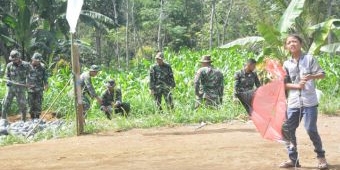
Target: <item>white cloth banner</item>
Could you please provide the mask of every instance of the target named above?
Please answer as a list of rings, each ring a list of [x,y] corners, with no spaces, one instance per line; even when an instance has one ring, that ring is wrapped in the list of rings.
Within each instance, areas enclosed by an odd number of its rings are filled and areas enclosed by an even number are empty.
[[[70,31],[71,33],[75,33],[76,32],[76,28],[77,22],[78,21],[81,10],[83,4],[83,0],[68,0],[67,4],[66,17],[66,18],[68,22],[70,27]]]

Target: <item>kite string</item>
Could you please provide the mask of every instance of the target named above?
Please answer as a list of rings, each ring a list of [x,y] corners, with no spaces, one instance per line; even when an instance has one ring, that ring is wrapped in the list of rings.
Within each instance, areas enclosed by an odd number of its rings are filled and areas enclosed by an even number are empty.
[[[302,115],[303,104],[303,100],[301,98],[301,90],[298,91],[300,91],[299,98],[300,105],[299,110],[299,124],[301,123]],[[299,168],[297,167],[300,157],[299,150],[298,152],[299,148],[297,142],[296,143],[297,157],[297,161],[295,163],[295,168],[293,169],[297,170]],[[296,131],[295,134],[296,136]]]
[[[299,101],[300,105],[299,110],[299,116],[298,121],[300,125],[302,117],[302,116],[303,100],[301,99],[302,95],[302,91],[303,90],[299,89]],[[299,148],[297,142],[295,142],[296,144],[295,148],[296,147],[297,156],[297,160],[295,161],[295,165],[294,169],[297,170],[298,168],[297,166],[300,158],[299,154],[299,150],[298,152]],[[299,65],[300,67],[300,59],[298,59],[296,67],[297,73],[298,71],[299,80],[301,80],[300,75],[301,77],[300,72],[301,74],[300,70]],[[295,132],[295,141],[296,139],[296,130]]]
[[[34,125],[33,129],[27,133],[26,138],[28,138],[37,127],[46,115],[50,110],[57,100],[58,100],[62,93],[66,88],[69,84],[72,79],[71,77],[66,84],[56,97],[55,99],[54,97],[54,100],[45,112],[41,117],[38,122]]]

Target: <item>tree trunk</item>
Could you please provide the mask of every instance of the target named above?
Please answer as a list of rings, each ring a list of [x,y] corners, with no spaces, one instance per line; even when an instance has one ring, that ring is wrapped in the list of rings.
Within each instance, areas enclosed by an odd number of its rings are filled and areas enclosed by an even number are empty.
[[[330,18],[332,14],[332,6],[333,0],[328,0],[328,2],[327,7],[328,5],[327,13],[327,17]],[[332,33],[331,31],[328,35],[328,39],[327,37],[328,41],[328,44],[331,44],[332,42]],[[333,53],[330,53],[330,56],[333,57],[334,56]]]
[[[22,58],[24,61],[28,61],[26,55],[25,48],[25,44],[22,40],[21,47],[22,45],[22,51],[21,55],[22,53]]]
[[[144,52],[145,54],[142,43],[143,41],[141,38],[140,33],[139,35],[140,32],[136,30],[136,37],[138,45],[138,48],[140,48],[142,53],[142,56],[144,56]]]
[[[101,48],[101,31],[98,29],[94,30],[96,31],[96,35],[95,40],[96,38],[95,42],[96,40],[95,44],[96,42],[96,48],[98,59],[98,61],[101,65],[102,61]]]
[[[327,17],[330,18],[332,14],[332,6],[333,0],[328,0],[328,2],[327,7],[328,5],[327,13]],[[332,36],[331,32],[328,36],[328,44],[331,44],[332,42]]]
[[[117,6],[116,1],[117,0],[112,0],[114,10],[113,8],[114,16],[115,25],[116,23],[118,26],[118,16],[116,6]]]
[[[114,50],[116,55],[117,67],[120,68],[121,68],[120,57],[121,59],[120,54],[120,46],[118,38],[119,39],[118,37],[116,40],[116,42],[114,42],[115,49]],[[117,1],[116,0],[112,0],[113,6],[114,17],[114,21],[116,25],[119,25],[118,20],[117,4]],[[118,28],[115,28],[116,32],[117,36],[118,34]],[[112,61],[110,60],[110,58],[108,62]]]
[[[125,55],[126,59],[126,66],[128,69],[129,65],[129,9],[130,11],[129,6],[129,0],[127,0],[126,3],[126,28],[125,37],[126,41],[125,39],[126,57]]]
[[[133,31],[133,47],[132,47],[134,51],[133,50],[134,54],[135,57],[137,53],[138,48],[137,45],[138,47],[137,43],[138,44],[137,40],[138,42],[137,37],[137,31],[135,17],[135,2],[134,0],[132,1],[131,14],[132,25]],[[139,65],[139,61],[138,57],[136,57],[137,63],[137,65]]]
[[[212,0],[211,9],[210,24],[210,30],[209,28],[210,35],[209,46],[209,50],[212,50],[213,42],[213,22],[215,11],[215,4],[216,0]]]
[[[120,61],[121,63],[120,58],[120,49],[119,38],[117,38],[116,41],[116,47],[115,51],[117,58],[117,59],[118,68],[121,68],[121,64]],[[115,29],[116,31],[117,36],[119,32],[118,33],[118,28]]]
[[[3,41],[0,41],[0,50],[2,54],[3,58],[4,56],[4,60],[7,64],[9,61],[9,56],[8,58],[9,54],[8,50]]]
[[[200,25],[202,28],[205,23],[205,9],[204,11],[205,1],[203,0],[200,1],[202,8],[200,15],[200,19],[201,17],[200,21]]]
[[[217,45],[220,46],[220,39],[221,35],[220,34],[220,30],[218,26],[218,24],[215,25],[217,25],[215,29],[216,29],[216,34],[217,38],[216,36],[217,41]],[[216,11],[215,11],[214,15],[214,19],[217,23],[218,21],[216,17]]]
[[[230,0],[230,3],[228,12],[227,12],[224,20],[223,21],[223,26],[222,31],[223,35],[222,40],[222,45],[224,44],[227,37],[226,35],[226,31],[228,24],[229,19],[234,3],[234,1],[232,0]]]
[[[160,8],[159,21],[158,32],[158,36],[157,41],[158,51],[162,51],[162,40],[161,33],[162,29],[163,13],[163,7],[164,1],[162,0],[160,0]]]

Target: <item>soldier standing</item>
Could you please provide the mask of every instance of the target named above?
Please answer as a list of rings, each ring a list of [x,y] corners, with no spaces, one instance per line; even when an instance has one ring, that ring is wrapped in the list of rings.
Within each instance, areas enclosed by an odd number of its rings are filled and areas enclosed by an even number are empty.
[[[101,98],[99,97],[98,96],[92,84],[91,78],[97,76],[98,72],[100,71],[100,67],[96,65],[92,65],[89,70],[90,71],[85,72],[80,75],[80,80],[82,91],[83,110],[84,117],[85,115],[86,117],[86,112],[90,109],[91,103],[89,97],[94,98],[97,100],[98,104],[101,104],[102,102]]]
[[[223,95],[224,87],[224,78],[222,72],[217,69],[213,68],[214,67],[210,64],[212,63],[211,56],[208,55],[202,56],[201,62],[202,66],[196,73],[194,81],[195,91],[196,98],[197,100],[195,108],[197,108],[203,103],[204,103],[208,106],[216,106],[222,104]]]
[[[16,50],[12,50],[10,53],[9,59],[11,62],[7,64],[6,69],[5,77],[7,80],[7,92],[3,101],[2,116],[3,119],[7,119],[7,114],[10,106],[14,97],[16,98],[21,114],[21,120],[25,121],[26,119],[27,106],[25,105],[27,104],[26,97],[26,91],[27,83],[26,85],[27,78],[30,68],[30,64],[27,62],[21,60],[21,56],[20,52]]]
[[[254,72],[254,71],[256,67],[256,61],[253,59],[248,59],[246,65],[245,63],[244,69],[240,70],[236,72],[234,78],[235,78],[234,91],[234,95],[239,99],[241,103],[244,107],[249,115],[251,114],[251,103],[254,92],[254,87],[255,85],[257,89],[261,84],[258,77],[256,72]]]
[[[42,62],[41,64],[42,56],[40,53],[34,53],[34,54],[31,59],[31,68],[28,77],[27,82],[30,86],[28,89],[28,94],[29,114],[30,112],[31,119],[39,119],[42,109],[43,95],[43,91],[48,89],[48,76],[47,71],[44,64]]]
[[[103,94],[102,95],[102,101],[101,110],[105,112],[105,114],[109,120],[111,120],[113,111],[117,114],[118,113],[123,113],[123,115],[127,115],[129,113],[130,109],[130,104],[126,102],[122,102],[122,94],[121,89],[117,88],[116,89],[116,84],[114,80],[110,80],[105,84],[107,88]]]
[[[175,87],[175,83],[173,73],[171,66],[167,63],[164,62],[164,57],[163,53],[159,52],[158,52],[155,57],[157,63],[153,66],[151,67],[150,72],[150,89],[151,93],[154,97],[159,110],[162,110],[161,103],[162,97],[163,95],[168,107],[168,108],[173,109],[174,107],[172,95],[171,90]]]

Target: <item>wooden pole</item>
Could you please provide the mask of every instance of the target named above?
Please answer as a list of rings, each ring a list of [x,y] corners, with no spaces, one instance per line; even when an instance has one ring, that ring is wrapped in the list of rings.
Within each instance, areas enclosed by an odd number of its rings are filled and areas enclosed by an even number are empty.
[[[82,97],[80,79],[80,66],[79,59],[80,55],[77,47],[74,43],[74,35],[75,34],[71,33],[71,48],[72,64],[72,68],[74,84],[75,103],[76,115],[76,122],[77,134],[78,136],[84,133],[84,119],[83,110]]]

